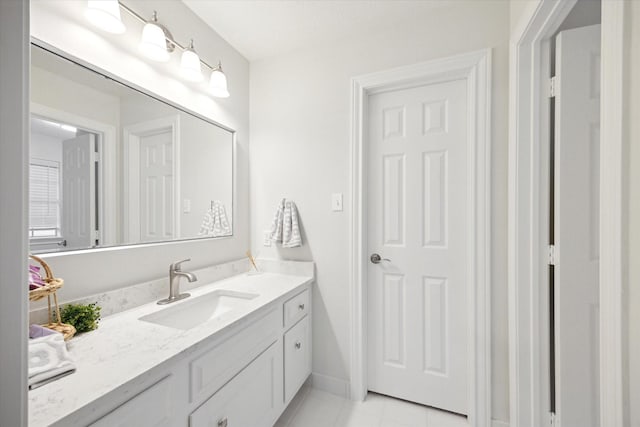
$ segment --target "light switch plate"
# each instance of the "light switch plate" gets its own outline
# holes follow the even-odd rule
[[[191,200],[189,199],[183,199],[183,213],[190,213],[191,211]]]
[[[263,231],[263,246],[268,247],[272,246],[271,245],[271,232],[270,230],[267,230]]]
[[[333,194],[332,195],[332,204],[331,202],[332,207],[332,211],[339,212],[339,211],[343,211],[343,194],[341,193],[335,193]]]

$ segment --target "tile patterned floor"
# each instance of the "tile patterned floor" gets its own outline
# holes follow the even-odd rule
[[[285,411],[274,427],[469,427],[465,417],[457,415],[381,395],[369,393],[364,402],[354,402],[319,390],[304,386]]]

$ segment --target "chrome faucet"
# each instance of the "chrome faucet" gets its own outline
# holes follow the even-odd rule
[[[181,300],[190,296],[190,293],[180,293],[179,286],[180,277],[186,277],[189,282],[193,282],[197,280],[197,277],[193,273],[181,271],[181,264],[190,260],[191,259],[186,259],[171,264],[169,269],[170,287],[170,294],[168,298],[158,301],[157,304],[162,305],[168,304],[177,301]]]

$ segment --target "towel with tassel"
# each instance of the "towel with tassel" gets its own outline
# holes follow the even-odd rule
[[[231,228],[227,216],[225,207],[221,202],[216,200],[211,203],[211,207],[204,216],[203,219],[200,230],[199,235],[204,236],[209,236],[218,237],[231,235]]]
[[[301,233],[300,235],[297,207],[293,201],[282,199],[274,216],[272,224],[270,237],[273,242],[281,242],[283,247],[287,248],[300,247],[302,243]]]
[[[62,334],[56,332],[52,334],[29,340],[28,349],[28,381],[29,389],[34,389],[67,375],[75,372],[76,368],[67,350]]]

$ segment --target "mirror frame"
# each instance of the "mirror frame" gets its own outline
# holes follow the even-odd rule
[[[82,59],[78,58],[63,50],[47,43],[31,35],[30,42],[30,49],[35,46],[87,70],[101,77],[119,84],[201,120],[231,133],[232,154],[231,163],[232,188],[231,201],[232,210],[231,217],[232,230],[230,235],[216,237],[208,236],[183,238],[153,242],[130,243],[69,250],[65,251],[38,252],[39,255],[50,256],[60,256],[68,254],[74,254],[118,249],[123,248],[145,247],[186,242],[196,242],[217,239],[229,239],[235,237],[237,199],[236,195],[237,185],[237,169],[236,165],[237,153],[237,131],[232,128],[185,107],[118,76]],[[30,86],[29,105],[29,118],[32,114],[31,106],[33,102],[31,98],[31,88]],[[31,253],[31,248],[29,243],[29,253]],[[31,70],[31,59],[29,66]]]

